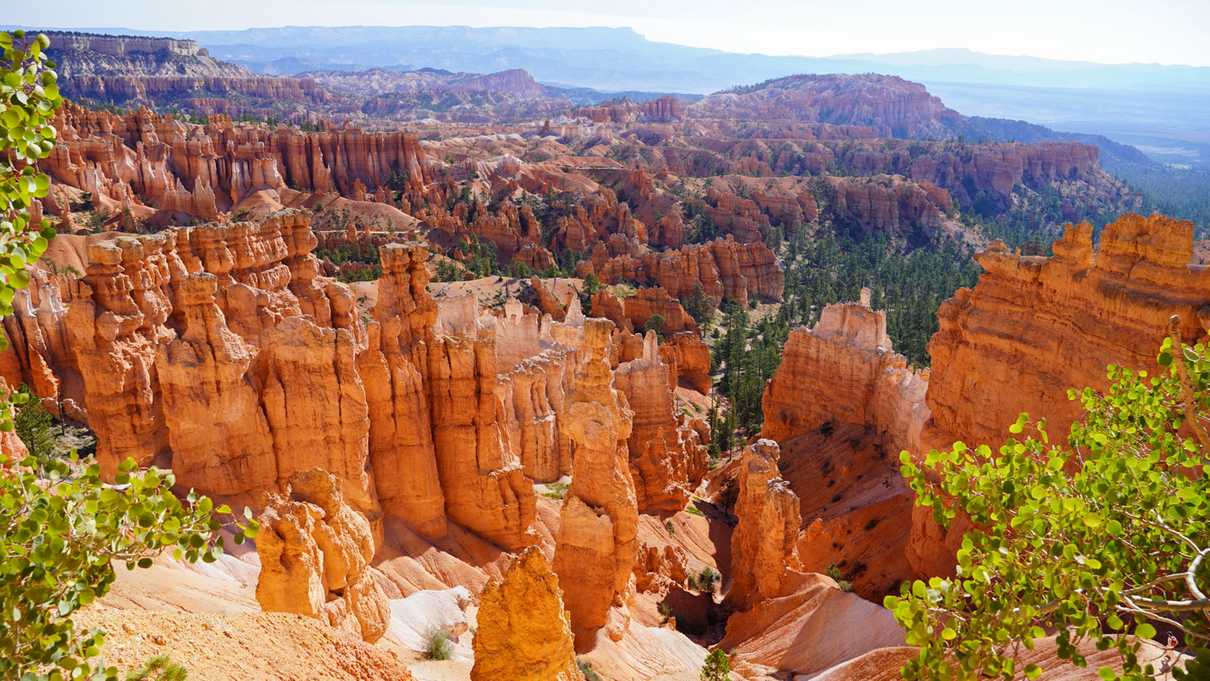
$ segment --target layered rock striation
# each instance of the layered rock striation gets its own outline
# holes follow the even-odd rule
[[[730,238],[659,252],[647,251],[634,255],[626,254],[611,256],[602,244],[593,249],[591,260],[582,261],[576,270],[580,276],[594,275],[608,283],[626,283],[660,287],[671,297],[681,299],[694,294],[705,295],[716,305],[724,299],[746,306],[750,297],[766,301],[780,301],[784,287],[784,275],[772,251],[762,242],[742,244]]]
[[[124,115],[89,110],[68,104],[55,119],[60,139],[41,165],[56,182],[88,193],[97,208],[110,213],[128,210],[142,214],[158,211],[210,220],[232,209],[261,189],[315,193],[334,192],[359,200],[400,177],[414,190],[422,184],[424,156],[415,137],[402,132],[371,133],[350,129],[303,133],[293,128],[234,125],[229,117],[214,115],[206,125],[190,124],[143,109]],[[68,200],[53,194],[47,205],[52,213],[63,214],[69,209]]]

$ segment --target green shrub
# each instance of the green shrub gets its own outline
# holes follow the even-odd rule
[[[428,659],[433,660],[449,660],[453,652],[453,645],[448,631],[443,628],[437,628],[430,632],[427,643],[425,653]]]
[[[720,649],[715,649],[709,653],[700,672],[700,681],[727,681],[730,676],[730,661],[727,653]]]
[[[586,681],[603,681],[601,676],[593,669],[591,663],[583,660],[577,660],[577,665],[580,671],[583,675]]]
[[[147,661],[138,671],[127,674],[124,681],[183,681],[188,677],[187,669],[175,663],[167,655],[158,655]]]

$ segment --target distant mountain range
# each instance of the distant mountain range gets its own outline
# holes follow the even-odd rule
[[[651,41],[629,28],[526,28],[522,27],[409,26],[403,27],[285,27],[222,31],[170,31],[157,34],[195,39],[216,57],[261,73],[286,75],[318,71],[358,71],[371,68],[412,69],[427,67],[480,74],[523,68],[544,84],[584,87],[604,91],[633,91],[707,93],[793,74],[816,73],[884,73],[922,83],[952,106],[968,115],[1018,119],[1064,131],[1104,135],[1118,142],[1137,145],[1153,158],[1170,164],[1210,167],[1210,68],[1151,64],[1105,64],[983,54],[965,49],[941,49],[894,54],[855,54],[821,58],[736,53]],[[135,35],[154,33],[120,28],[93,28],[80,30]]]

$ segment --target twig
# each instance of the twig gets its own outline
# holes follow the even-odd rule
[[[1195,409],[1196,401],[1185,364],[1182,341],[1179,333],[1180,315],[1173,315],[1169,320],[1169,334],[1172,344],[1173,359],[1181,387],[1182,399],[1185,404],[1185,414],[1186,420],[1204,450],[1210,450],[1210,438],[1202,427]]]

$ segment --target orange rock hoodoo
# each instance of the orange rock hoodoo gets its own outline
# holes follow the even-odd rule
[[[801,523],[797,496],[780,476],[778,466],[780,454],[778,445],[770,440],[759,440],[743,452],[739,470],[739,492],[735,509],[739,521],[731,537],[731,552],[732,584],[726,598],[737,610],[747,610],[760,601],[778,595],[787,571],[800,568],[796,545]]]
[[[614,374],[618,390],[625,395],[633,414],[633,426],[627,443],[639,511],[676,511],[684,508],[692,492],[700,482],[707,468],[707,452],[697,433],[683,416],[677,417],[673,396],[674,383],[670,376],[669,367],[661,358],[655,333],[649,330],[644,339],[642,357],[620,364]]]
[[[627,441],[632,433],[632,414],[624,394],[615,388],[608,359],[612,322],[591,318],[584,323],[584,341],[574,396],[568,409],[565,426],[575,446],[572,481],[563,505],[554,560],[554,571],[559,574],[578,647],[590,644],[597,631],[606,624],[609,608],[627,593],[637,550],[636,531],[638,516],[635,488],[629,465]]]
[[[10,328],[19,332],[1,364],[11,382],[41,385],[43,397],[72,406],[98,435],[97,457],[107,475],[128,455],[143,465],[167,456],[181,484],[232,501],[255,502],[259,492],[284,488],[293,472],[318,467],[337,475],[348,503],[374,518],[381,508],[430,537],[444,536],[448,517],[509,549],[525,546],[533,519],[533,492],[496,416],[495,340],[476,323],[457,328],[437,326],[436,307],[427,292],[426,249],[392,244],[381,249],[383,275],[375,308],[365,321],[355,310],[352,292],[343,284],[314,276],[313,239],[305,214],[285,212],[260,224],[242,223],[175,229],[157,235],[90,239],[85,277],[63,282],[62,289],[45,279],[22,302]],[[56,382],[26,380],[30,371],[53,365]],[[47,331],[66,328],[68,354],[60,353],[57,336],[46,342]]]
[[[475,660],[471,673],[471,681],[497,681],[503,679],[514,679],[518,681],[579,681],[584,678],[577,665],[570,624],[563,602],[558,580],[540,551],[532,546],[514,560],[501,580],[494,581],[485,588],[481,597],[473,643]]]

